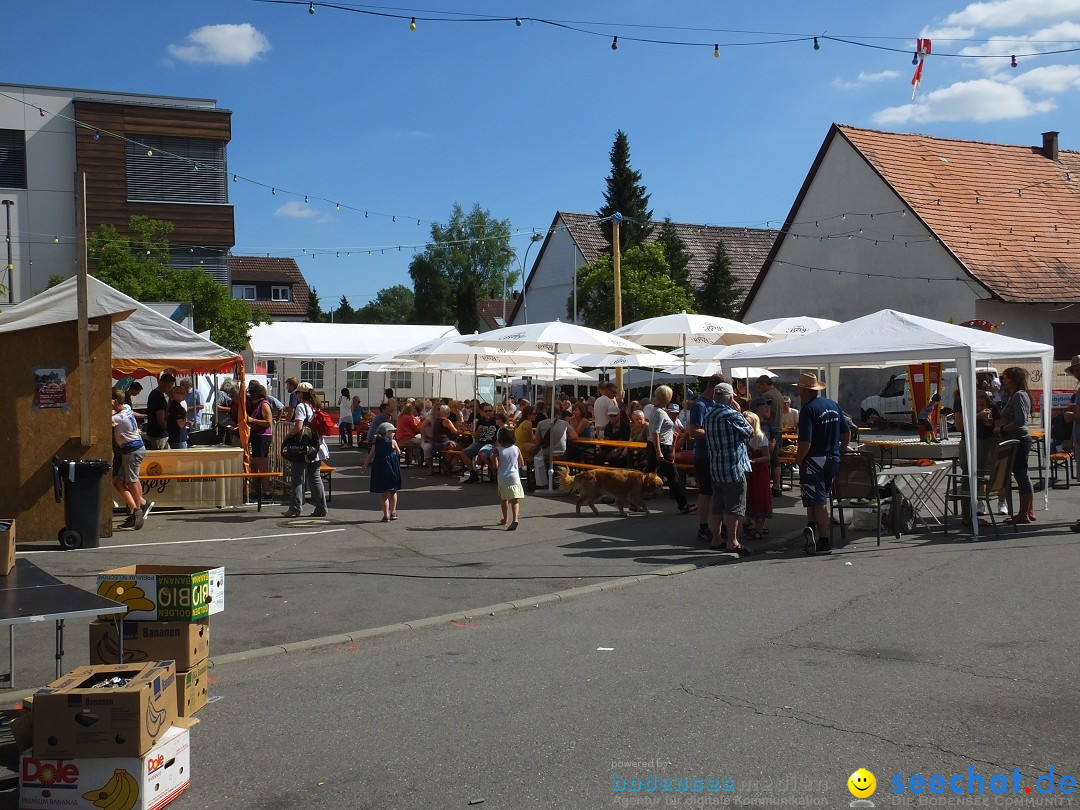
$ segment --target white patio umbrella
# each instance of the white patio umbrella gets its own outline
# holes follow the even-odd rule
[[[568,357],[569,362],[585,368],[608,368],[612,367],[635,368],[661,368],[679,363],[679,358],[670,353],[651,350],[643,353],[631,355],[605,354],[575,354]]]
[[[640,320],[614,330],[613,334],[650,346],[681,347],[685,359],[688,346],[735,345],[746,343],[761,343],[769,340],[769,334],[733,320],[717,317],[683,312],[677,314],[654,317]],[[688,373],[684,372],[684,390]]]
[[[542,351],[552,354],[552,401],[554,402],[554,381],[558,376],[558,356],[560,352],[564,354],[602,353],[615,354],[641,354],[649,352],[643,345],[592,328],[556,321],[501,328],[479,335],[468,336],[462,339],[463,343],[526,351]],[[549,492],[553,491],[553,476],[549,476]]]
[[[769,334],[773,340],[781,340],[806,334],[839,325],[840,322],[827,319],[808,316],[795,316],[791,317],[777,318],[758,321],[749,325]]]

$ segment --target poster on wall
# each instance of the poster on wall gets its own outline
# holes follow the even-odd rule
[[[35,368],[35,391],[32,402],[34,409],[57,408],[67,409],[66,380],[67,373],[65,368]]]

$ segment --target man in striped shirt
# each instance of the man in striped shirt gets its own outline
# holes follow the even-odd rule
[[[734,392],[730,383],[719,383],[714,390],[714,407],[705,414],[703,425],[709,456],[713,493],[710,520],[710,527],[713,538],[712,548],[736,552],[742,557],[753,553],[746,546],[739,543],[737,534],[740,521],[746,511],[747,474],[752,470],[746,444],[754,431],[733,404]],[[720,524],[722,520],[728,540],[726,548],[720,541]]]

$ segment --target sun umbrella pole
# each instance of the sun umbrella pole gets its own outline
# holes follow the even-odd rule
[[[550,417],[549,432],[553,430],[555,422],[555,391],[557,376],[557,367],[558,345],[556,343],[553,359],[552,399]],[[544,457],[543,462],[548,470],[548,487],[549,493],[553,492],[554,470],[553,463],[549,464],[551,453],[551,442],[549,439],[548,448],[548,456]]]

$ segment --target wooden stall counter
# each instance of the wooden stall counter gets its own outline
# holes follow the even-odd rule
[[[158,507],[209,508],[244,505],[243,477],[216,477],[228,475],[236,476],[243,473],[243,448],[224,446],[198,446],[182,450],[148,450],[140,471],[141,481],[146,498],[155,502]]]

